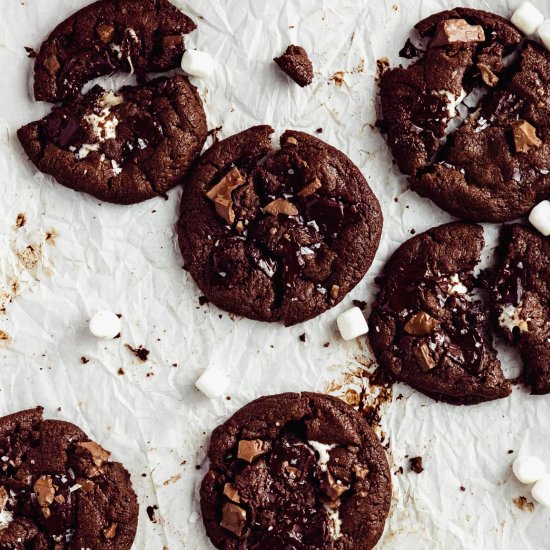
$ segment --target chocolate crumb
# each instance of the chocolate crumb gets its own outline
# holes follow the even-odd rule
[[[35,51],[32,47],[24,47],[27,53],[27,57],[33,59],[37,57],[37,53]]]
[[[520,510],[532,512],[534,509],[534,503],[530,501],[528,501],[526,497],[522,496],[512,499],[512,501]]]
[[[141,345],[137,348],[133,348],[133,347],[126,343],[125,346],[126,347],[142,362],[146,362],[150,353],[150,351],[145,348]]]
[[[123,368],[119,368],[117,372],[119,376],[120,374],[121,376],[125,374],[125,370]]]
[[[302,342],[305,342],[306,338],[306,334],[304,333],[299,336],[299,340]]]
[[[89,363],[89,359],[84,356],[81,357],[81,362],[82,364],[86,364]]]
[[[410,465],[411,470],[417,474],[421,474],[424,470],[422,462],[423,461],[422,457],[418,456],[418,457],[411,458],[409,459]]]
[[[205,296],[200,296],[199,298],[199,302],[200,306],[203,306],[209,302],[208,298]]]
[[[146,511],[149,518],[151,522],[156,523],[157,523],[156,510],[158,510],[158,505],[155,505],[151,506],[147,506]]]
[[[362,310],[366,309],[367,303],[366,301],[358,300],[353,300],[353,304],[355,307],[359,307]]]
[[[460,491],[465,492],[465,490],[466,490],[464,486],[460,486]]]

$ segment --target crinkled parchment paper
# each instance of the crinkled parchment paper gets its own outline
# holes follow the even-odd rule
[[[108,204],[68,190],[41,174],[26,160],[15,134],[19,126],[45,114],[50,106],[33,102],[30,92],[32,61],[27,58],[24,46],[36,48],[57,23],[88,1],[84,0],[1,0],[0,25],[0,415],[41,404],[47,416],[76,422],[130,469],[141,507],[136,549],[210,549],[200,518],[196,491],[206,468],[205,455],[210,431],[246,402],[263,394],[303,390],[330,391],[360,405],[373,418],[382,399],[380,432],[389,448],[394,488],[392,509],[380,548],[485,548],[549,548],[550,512],[542,507],[518,506],[529,491],[512,478],[510,463],[519,452],[539,454],[550,466],[550,397],[535,397],[518,387],[509,399],[467,408],[438,404],[400,384],[376,398],[364,369],[373,363],[365,339],[345,344],[335,332],[335,317],[355,299],[371,302],[375,290],[373,280],[390,254],[412,234],[450,220],[450,216],[408,190],[374,124],[376,120],[376,60],[387,55],[392,64],[415,22],[454,3],[442,0],[174,0],[199,25],[187,43],[215,56],[217,68],[213,79],[195,82],[204,99],[210,127],[222,138],[258,123],[313,132],[322,127],[321,138],[344,151],[361,168],[381,202],[385,218],[383,240],[370,273],[338,308],[292,329],[235,318],[210,305],[199,306],[199,291],[183,268],[174,233],[180,194],[179,188],[160,198],[129,207]],[[289,81],[271,61],[291,42],[305,46],[316,68],[315,84],[303,90]],[[221,366],[230,376],[229,398],[211,402],[194,389],[195,379],[212,363]],[[122,313],[122,338],[102,343],[88,334],[87,321],[100,308]],[[519,1],[465,1],[467,5],[509,15]],[[510,375],[518,370],[514,354],[499,344],[499,352]],[[424,457],[425,471],[419,475],[410,472],[407,457]],[[141,364],[124,344],[150,349],[148,360]],[[486,227],[487,256],[491,257],[497,227]],[[542,0],[534,1],[550,17],[550,6]],[[151,522],[146,507],[159,506]]]

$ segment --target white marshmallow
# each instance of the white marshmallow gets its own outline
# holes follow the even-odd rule
[[[195,50],[186,50],[182,58],[181,67],[187,74],[201,78],[208,78],[214,73],[214,60],[208,53]]]
[[[534,34],[538,27],[544,20],[544,15],[534,6],[529,2],[523,2],[517,9],[512,16],[511,21],[518,29],[528,36]]]
[[[223,394],[229,382],[227,376],[216,368],[212,367],[204,372],[198,379],[195,384],[198,389],[208,397],[212,399],[218,397]]]
[[[368,326],[364,316],[360,308],[358,307],[354,307],[339,315],[337,319],[337,324],[342,337],[345,340],[351,340],[367,333],[368,331]]]
[[[546,19],[538,28],[537,33],[540,39],[546,48],[550,51],[550,19]]]
[[[528,484],[535,483],[546,475],[546,468],[544,463],[537,457],[523,455],[516,458],[512,466],[513,472],[516,477],[521,483]]]
[[[545,506],[550,506],[550,475],[547,474],[539,480],[534,485],[531,490],[531,494],[534,500],[541,504]]]
[[[89,323],[89,328],[91,333],[98,338],[107,340],[115,338],[121,332],[121,325],[120,318],[115,314],[109,311],[99,311],[91,319]]]
[[[550,236],[550,200],[544,200],[535,206],[532,210],[529,216],[529,222],[539,231],[545,236]]]

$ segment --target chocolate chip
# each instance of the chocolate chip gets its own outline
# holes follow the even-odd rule
[[[47,476],[40,476],[35,482],[33,488],[35,495],[36,493],[37,500],[39,504],[42,508],[46,507],[52,504],[54,500],[55,493],[55,489],[51,477]]]
[[[465,19],[450,19],[442,21],[437,25],[435,33],[429,47],[443,46],[466,43],[476,43],[485,41],[485,34],[482,26],[478,25],[469,25]]]
[[[112,25],[106,24],[100,24],[96,29],[97,34],[102,43],[109,43],[113,40],[115,33],[115,29]]]
[[[109,528],[103,530],[103,534],[105,538],[109,539],[113,539],[116,535],[118,525],[116,524],[118,523],[112,523],[109,527]]]
[[[222,520],[220,523],[221,526],[235,534],[236,536],[240,537],[246,524],[247,517],[246,512],[243,508],[231,503],[225,503],[222,508]]]
[[[216,212],[219,216],[223,218],[227,223],[232,224],[235,220],[235,215],[233,209],[232,191],[245,184],[245,179],[235,166],[217,184],[205,194],[214,203]]]
[[[267,450],[265,443],[262,440],[257,439],[253,440],[241,440],[238,444],[238,448],[237,457],[250,463],[252,463],[255,458],[264,454]]]
[[[236,503],[240,503],[240,497],[237,489],[230,483],[225,483],[223,491],[223,494],[230,500]]]
[[[294,216],[298,215],[298,210],[294,204],[285,199],[280,198],[273,201],[266,205],[263,209],[263,211],[271,215],[278,216],[276,215],[282,214],[280,215]]]
[[[413,353],[417,362],[422,370],[425,372],[432,370],[436,365],[435,361],[431,355],[428,346],[425,342],[421,342],[418,346],[413,347]]]
[[[536,136],[536,129],[528,122],[524,120],[519,120],[512,123],[513,134],[516,152],[526,153],[530,151],[531,149],[540,147],[542,145],[542,141]]]
[[[52,54],[48,56],[44,62],[45,67],[51,75],[55,75],[59,70],[61,66],[56,55]]]
[[[438,321],[425,312],[421,311],[412,316],[405,325],[404,328],[405,332],[411,335],[418,336],[422,336],[430,334],[438,325]]]
[[[321,181],[316,177],[307,184],[307,185],[300,190],[297,194],[300,197],[307,197],[313,195],[316,191],[322,187]]]
[[[481,76],[483,80],[489,87],[493,87],[497,85],[499,81],[499,79],[491,70],[487,65],[480,63],[477,66],[480,72]]]

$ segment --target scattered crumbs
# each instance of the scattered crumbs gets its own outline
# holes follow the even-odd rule
[[[126,342],[125,347],[131,351],[135,356],[137,358],[142,362],[146,362],[150,353],[150,351],[145,348],[141,345],[137,348],[134,348],[127,343]]]
[[[87,357],[83,356],[80,359],[82,364],[86,364],[89,363],[89,359]]]
[[[359,307],[362,310],[366,309],[367,303],[366,301],[358,300],[353,300],[353,304],[355,307]]]
[[[508,450],[508,454],[511,454],[515,452],[512,450]]]
[[[421,456],[409,458],[410,468],[414,473],[419,474],[423,472],[424,471],[423,464],[423,460]]]
[[[37,53],[35,51],[32,47],[24,47],[27,53],[27,57],[31,59],[33,59],[37,57]]]
[[[165,481],[163,483],[164,486],[166,486],[176,482],[182,478],[181,474],[175,474]]]
[[[362,57],[359,63],[356,67],[353,68],[352,73],[356,74],[359,73],[363,73],[365,70],[365,61]]]
[[[187,464],[187,460],[181,460],[183,461],[179,464],[181,465],[185,465]]]
[[[328,348],[330,344],[330,342],[327,342],[323,344],[323,347]]]
[[[11,339],[11,338],[5,331],[1,330],[0,331],[0,342],[4,342],[6,343],[10,341]]]
[[[152,372],[148,372],[146,375],[146,377],[150,377],[154,376],[154,373]]]
[[[208,298],[205,296],[200,296],[199,298],[199,302],[200,306],[203,306],[209,302]]]
[[[151,506],[147,506],[146,511],[148,515],[151,522],[156,523],[157,523],[156,510],[158,510],[158,505],[155,505]]]
[[[410,232],[413,236],[416,232],[416,231],[414,228],[410,230]]]
[[[305,333],[301,333],[303,334],[299,335],[299,339],[301,342],[305,342],[306,338],[306,334]]]
[[[125,374],[125,370],[123,368],[119,368],[117,372],[117,374],[121,376]]]
[[[58,235],[57,231],[54,229],[50,229],[50,230],[46,232],[45,237],[46,244],[47,243],[51,245],[55,245],[56,243],[56,239]]]
[[[394,473],[395,475],[402,474],[403,474],[404,471],[402,466],[398,468]]]
[[[464,486],[460,486],[460,491],[465,492],[466,490]]]
[[[534,510],[534,506],[533,502],[527,500],[525,496],[521,496],[516,498],[515,497],[512,501],[515,505],[515,506],[524,511],[528,511],[531,512]]]
[[[15,226],[17,229],[23,227],[26,223],[26,217],[24,213],[19,213],[17,216],[15,224]]]
[[[345,82],[345,72],[343,71],[338,71],[332,75],[331,80],[337,85],[335,86],[341,87]]]
[[[379,81],[384,74],[389,68],[389,61],[387,57],[384,57],[376,61],[377,67],[377,69],[375,79],[377,81]]]
[[[319,127],[321,128],[317,128],[316,132],[319,133],[323,133],[323,128]]]

